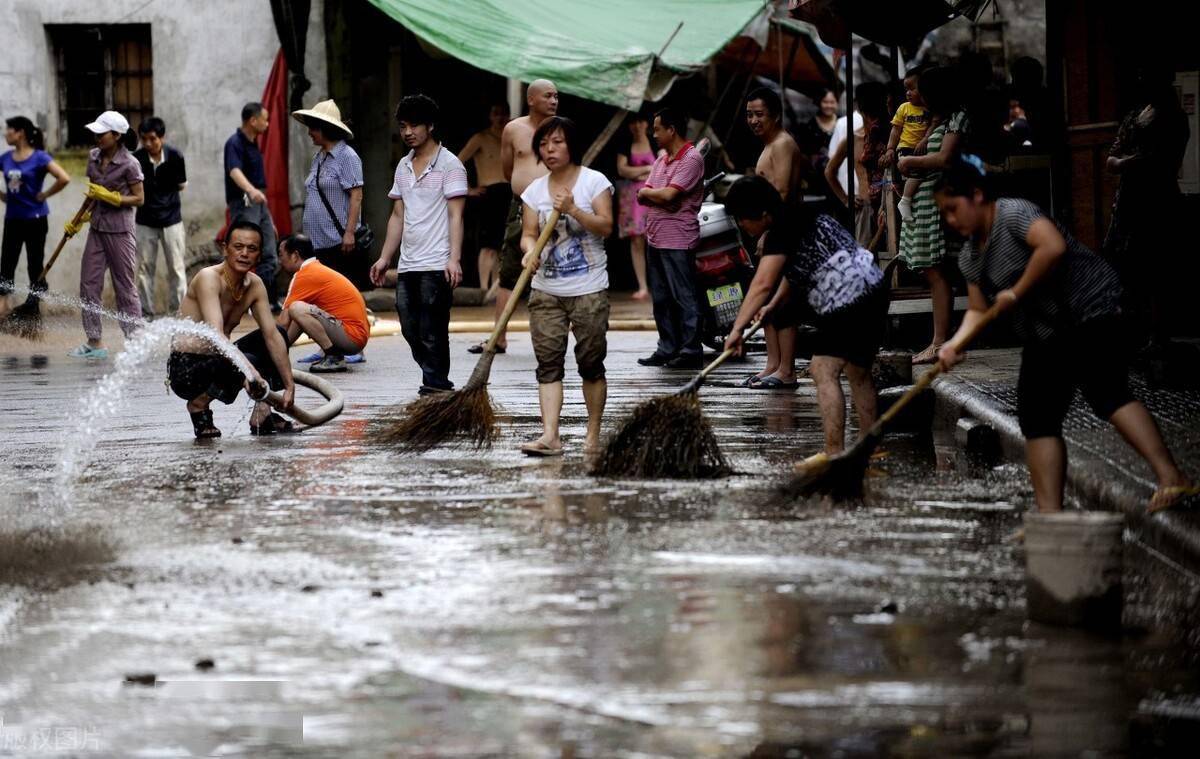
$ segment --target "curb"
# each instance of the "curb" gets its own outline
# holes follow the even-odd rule
[[[1120,512],[1125,515],[1129,537],[1151,547],[1193,573],[1200,574],[1200,535],[1168,511],[1153,515],[1146,514],[1146,506],[1154,490],[1153,483],[1135,474],[1109,466],[1098,470],[1082,462],[1104,462],[1098,454],[1081,448],[1068,440],[1067,487],[1091,510]],[[935,422],[954,424],[962,417],[973,418],[991,427],[999,436],[1005,457],[1009,461],[1024,461],[1024,438],[1015,417],[997,408],[992,401],[965,381],[945,375],[931,385],[935,396]]]

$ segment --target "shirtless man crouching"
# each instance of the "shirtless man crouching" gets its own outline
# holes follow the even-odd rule
[[[214,425],[210,404],[214,399],[230,405],[244,387],[250,393],[253,386],[260,391],[264,384],[275,390],[283,390],[282,409],[292,408],[295,390],[283,328],[276,326],[266,288],[254,270],[259,261],[263,236],[260,226],[248,221],[236,221],[229,229],[224,248],[224,262],[200,270],[189,284],[179,312],[180,317],[207,324],[227,338],[249,310],[259,328],[233,343],[252,368],[253,377],[246,378],[229,359],[222,355],[205,338],[189,335],[176,336],[168,362],[168,376],[171,389],[186,403],[197,439],[218,437],[222,434]],[[250,422],[251,434],[269,434],[291,430],[292,424],[272,411],[266,402],[256,403]]]

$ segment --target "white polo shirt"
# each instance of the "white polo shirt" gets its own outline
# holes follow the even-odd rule
[[[467,170],[452,152],[439,145],[437,152],[419,177],[414,175],[413,160],[415,151],[411,151],[397,164],[393,186],[388,197],[404,201],[404,227],[397,272],[420,271],[442,271],[449,260],[450,251],[448,199],[465,196],[468,192]]]

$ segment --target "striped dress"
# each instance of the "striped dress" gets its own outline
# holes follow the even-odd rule
[[[940,215],[934,197],[933,188],[941,173],[932,173],[925,177],[913,198],[913,218],[908,222],[903,223],[900,238],[900,257],[910,270],[922,270],[938,264],[945,258],[947,251],[947,242]],[[966,128],[966,114],[960,111],[953,114],[933,130],[927,144],[927,156],[940,152],[946,133],[963,133]]]

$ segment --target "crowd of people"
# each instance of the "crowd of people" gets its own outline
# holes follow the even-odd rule
[[[629,243],[637,285],[633,298],[651,300],[659,340],[641,366],[694,370],[702,366],[699,302],[693,272],[706,158],[688,139],[688,114],[673,107],[631,116],[617,163],[618,184],[584,164],[580,129],[559,111],[555,84],[537,79],[527,89],[528,114],[510,120],[507,106],[492,107],[488,124],[456,155],[442,143],[438,103],[424,94],[404,96],[394,114],[407,153],[395,166],[386,231],[375,263],[368,259],[374,234],[363,218],[363,166],[336,104],[329,100],[291,114],[307,128],[315,150],[306,184],[302,233],[278,240],[266,201],[267,174],[257,140],[269,127],[269,112],[259,103],[248,103],[224,149],[225,193],[230,222],[222,243],[223,260],[185,282],[180,194],[188,183],[183,154],[165,142],[167,125],[153,116],[138,125],[139,148],[131,153],[123,143],[130,124],[110,110],[86,126],[96,137],[87,163],[89,222],[79,289],[84,303],[98,304],[105,270],[111,271],[122,327],[128,336],[153,309],[157,248],[164,250],[169,310],[228,336],[248,313],[259,328],[235,342],[251,366],[249,378],[193,336],[177,338],[169,362],[170,387],[186,401],[197,438],[215,437],[211,401],[231,402],[243,386],[260,398],[268,387],[282,392],[286,409],[295,393],[287,347],[306,334],[320,350],[304,359],[314,371],[340,371],[363,358],[371,323],[360,288],[394,286],[396,313],[421,377],[420,396],[452,391],[449,328],[453,289],[463,281],[464,211],[472,198],[479,214],[479,283],[502,313],[524,269],[532,272],[528,308],[543,433],[520,447],[530,457],[563,454],[559,430],[568,335],[574,335],[576,365],[588,414],[585,450],[597,450],[607,393],[605,373],[610,285],[605,240],[617,230]],[[815,327],[809,372],[816,385],[828,454],[845,447],[844,374],[863,431],[876,419],[871,367],[883,340],[890,293],[875,253],[892,196],[900,219],[899,256],[931,289],[933,335],[912,362],[955,364],[962,356],[961,335],[992,306],[1015,312],[1016,333],[1025,341],[1018,406],[1039,508],[1060,509],[1065,456],[1060,429],[1072,392],[1080,387],[1098,415],[1110,420],[1155,469],[1162,493],[1185,482],[1148,413],[1128,392],[1128,366],[1101,349],[1121,311],[1119,262],[1144,244],[1145,187],[1169,195],[1168,164],[1179,157],[1163,144],[1178,137],[1177,103],[1163,86],[1123,124],[1108,167],[1122,178],[1108,248],[1119,269],[1077,242],[1032,203],[998,196],[994,173],[1005,144],[1027,148],[1037,137],[1043,104],[1032,96],[988,97],[977,66],[910,70],[899,92],[874,82],[856,88],[856,112],[839,117],[835,93],[820,92],[817,115],[794,135],[784,128],[782,98],[768,87],[745,96],[745,125],[762,145],[753,172],[731,184],[723,203],[756,260],[754,277],[724,345],[739,352],[750,323],[766,324],[767,361],[741,383],[747,389],[788,390],[796,387],[796,331],[801,322]],[[47,201],[71,180],[45,151],[41,134],[27,118],[9,119],[6,137],[13,150],[2,155],[7,203],[0,286],[11,281],[22,245],[37,289],[47,228]],[[106,355],[98,312],[84,309],[85,341],[69,355],[95,359]],[[967,284],[969,308],[958,333],[952,333],[952,260]],[[290,423],[260,401],[249,422],[256,435],[287,431]],[[281,267],[292,279],[281,304],[275,282]],[[470,186],[466,163],[474,163],[477,184]],[[507,351],[503,333],[494,352]]]

